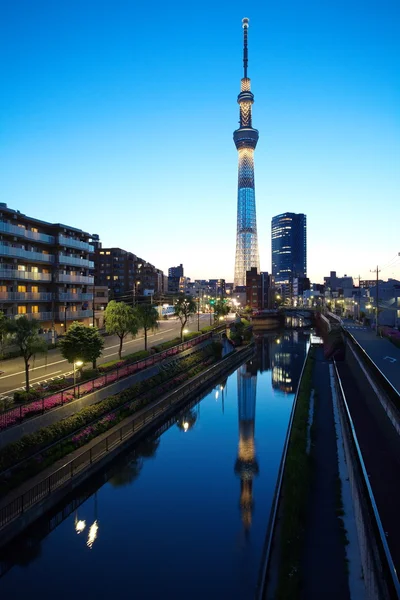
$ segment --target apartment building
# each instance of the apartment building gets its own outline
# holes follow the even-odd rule
[[[16,318],[23,315],[30,319],[37,319],[44,331],[54,329],[59,334],[66,330],[69,323],[76,320],[89,325],[92,314],[92,295],[87,288],[93,284],[94,279],[89,271],[95,267],[89,256],[95,249],[90,243],[91,239],[98,240],[98,236],[63,224],[53,224],[30,217],[7,207],[5,203],[0,203],[0,308],[8,318]]]

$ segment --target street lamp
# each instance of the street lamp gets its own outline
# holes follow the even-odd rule
[[[76,382],[76,367],[80,368],[83,364],[83,361],[79,360],[78,361],[74,361],[73,365],[73,369],[74,391],[74,398],[76,394],[75,390]]]
[[[183,333],[183,340],[181,341],[184,341],[184,335],[190,332],[189,331],[188,329],[184,329],[182,333]]]

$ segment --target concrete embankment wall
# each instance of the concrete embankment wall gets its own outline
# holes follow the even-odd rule
[[[212,339],[209,339],[196,346],[188,349],[183,352],[145,369],[80,398],[48,411],[43,414],[24,421],[20,424],[4,430],[0,433],[0,448],[19,439],[24,435],[32,433],[39,429],[50,425],[74,414],[83,408],[89,406],[107,398],[124,390],[145,379],[152,377],[158,373],[162,365],[180,358],[186,357],[211,343]]]

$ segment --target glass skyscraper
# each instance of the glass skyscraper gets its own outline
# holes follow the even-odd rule
[[[252,127],[252,105],[254,101],[254,96],[250,90],[250,80],[247,76],[248,55],[247,42],[247,34],[249,19],[242,19],[244,35],[244,51],[243,56],[244,76],[241,80],[241,91],[237,100],[240,106],[240,128],[234,131],[233,137],[238,153],[238,185],[236,249],[234,283],[234,287],[246,285],[246,272],[253,267],[257,267],[257,273],[260,270],[256,219],[255,192],[254,185],[254,151],[256,147],[259,135],[258,131]]]
[[[290,291],[294,278],[306,277],[307,269],[307,224],[306,215],[287,212],[276,216],[272,218],[271,232],[272,252],[272,273],[277,287],[282,286],[289,286]]]

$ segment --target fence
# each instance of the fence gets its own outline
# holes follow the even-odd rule
[[[107,436],[44,479],[0,509],[0,530],[36,504],[55,491],[80,473],[88,466],[99,460],[118,445],[136,433],[151,421],[188,395],[191,391],[196,390],[204,383],[209,381],[214,376],[221,373],[221,366],[225,362],[226,368],[231,368],[238,359],[242,362],[247,357],[248,351],[244,351],[239,354],[235,353],[200,374],[150,407],[142,410],[140,415],[113,431]],[[253,345],[250,352],[254,351]]]
[[[400,585],[389,549],[363,459],[354,426],[336,365],[334,360],[334,371],[338,396],[339,412],[343,436],[344,446],[355,515],[367,599],[400,599]]]
[[[122,365],[102,375],[78,384],[67,387],[49,396],[21,404],[20,406],[7,409],[0,414],[0,430],[19,424],[24,420],[44,413],[44,412],[63,405],[75,399],[109,385],[121,379],[129,376],[139,371],[156,364],[168,357],[172,356],[196,345],[211,337],[214,332],[208,332],[181,344],[172,347],[162,352],[154,354],[146,358],[127,365]],[[213,331],[218,331],[219,327]]]

